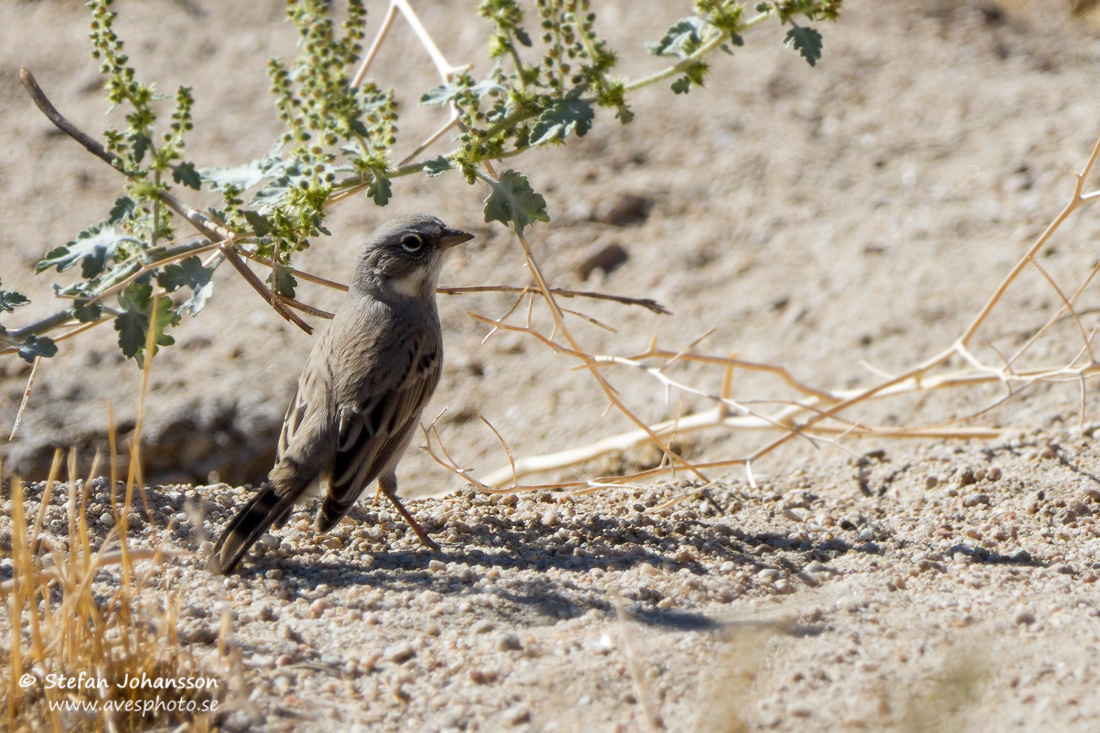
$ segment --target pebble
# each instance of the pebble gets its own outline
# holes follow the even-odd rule
[[[478,635],[486,633],[493,630],[495,626],[494,622],[488,619],[482,619],[473,624],[470,629],[470,633],[474,635]]]
[[[332,604],[327,600],[323,598],[319,598],[312,602],[309,607],[310,614],[314,619],[319,618],[323,615],[325,611],[332,608]]]
[[[400,642],[385,648],[382,654],[382,658],[386,661],[396,664],[400,664],[415,656],[415,651],[408,642]]]
[[[1035,623],[1036,619],[1033,613],[1027,610],[1021,610],[1015,615],[1014,622],[1018,625],[1030,625]]]
[[[497,647],[499,651],[517,651],[522,649],[522,644],[518,635],[512,632],[508,632],[503,634],[498,638]]]
[[[963,506],[969,508],[981,505],[988,505],[990,502],[990,498],[988,494],[975,492],[966,495],[963,499]]]
[[[805,522],[810,515],[810,510],[803,508],[787,508],[782,511],[782,515],[787,518],[797,522]]]
[[[776,591],[782,594],[790,594],[795,592],[795,588],[792,583],[785,579],[780,579],[773,584]]]
[[[516,726],[520,725],[529,721],[531,717],[530,709],[525,705],[519,703],[508,708],[502,713],[502,717],[505,723],[509,725]]]
[[[443,561],[436,559],[431,559],[428,564],[428,570],[432,572],[442,572],[446,570],[446,565]]]
[[[773,584],[780,576],[780,571],[772,568],[766,568],[757,572],[757,577],[763,582],[767,584]]]

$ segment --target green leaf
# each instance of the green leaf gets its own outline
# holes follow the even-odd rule
[[[150,320],[149,316],[152,304],[152,285],[135,280],[119,296],[119,304],[125,311],[115,318],[114,327],[119,334],[118,343],[126,358],[134,358],[140,366],[144,361],[144,352]],[[171,299],[165,295],[158,299],[154,346],[154,355],[158,346],[166,346],[174,343],[173,337],[165,333],[166,328],[178,322],[178,316],[173,312]]]
[[[5,312],[13,312],[13,308],[29,304],[30,300],[25,296],[20,293],[13,291],[8,291],[0,290],[0,311]]]
[[[442,155],[434,159],[430,160],[424,165],[422,169],[428,176],[432,177],[440,175],[451,169],[452,165],[451,161]]]
[[[191,288],[191,296],[179,306],[176,312],[181,313],[185,312],[194,317],[202,310],[207,300],[212,296],[213,286],[211,279],[212,271],[202,266],[199,256],[192,256],[178,263],[165,266],[157,276],[158,284],[168,292],[173,292],[183,287]]]
[[[247,210],[243,210],[242,213],[249,224],[257,235],[261,237],[265,236],[271,232],[273,227],[270,221],[264,216],[255,211]]]
[[[371,184],[366,189],[367,195],[371,197],[375,204],[381,207],[387,205],[391,197],[391,183],[390,179],[374,171]]]
[[[284,203],[293,185],[293,181],[290,176],[283,175],[271,181],[258,191],[250,201],[249,205],[257,208],[274,207]]]
[[[38,337],[30,334],[20,346],[18,352],[18,356],[29,363],[33,363],[36,357],[48,358],[56,355],[58,349],[54,341],[47,337]]]
[[[591,127],[595,115],[591,104],[579,98],[580,89],[574,89],[567,98],[555,101],[539,115],[532,127],[530,138],[532,145],[563,141],[572,131],[579,137],[584,136]]]
[[[234,167],[216,167],[200,169],[198,173],[202,180],[208,182],[213,190],[224,190],[230,187],[243,191],[259,183],[272,172],[269,158],[264,158],[251,161],[245,165]]]
[[[128,197],[119,197],[115,202],[108,215],[107,224],[112,225],[116,225],[133,218],[137,211],[137,207],[134,201]]]
[[[784,40],[784,45],[797,51],[811,66],[815,66],[822,53],[823,42],[821,34],[815,29],[807,27],[795,27],[788,31]]]
[[[102,314],[102,309],[98,303],[93,303],[87,306],[84,301],[78,301],[70,308],[73,315],[80,323],[87,323],[99,320]]]
[[[686,94],[690,91],[691,81],[687,76],[679,78],[672,83],[671,88],[674,93],[679,94]]]
[[[525,227],[537,221],[547,222],[550,220],[546,210],[546,200],[532,189],[526,176],[514,170],[508,170],[501,175],[499,180],[487,179],[492,189],[491,193],[485,200],[484,214],[486,222],[498,221],[506,225],[512,224],[521,237]]]
[[[144,349],[146,328],[148,323],[148,317],[136,312],[125,312],[115,318],[114,327],[119,334],[118,343],[126,358],[135,358]]]
[[[501,93],[506,91],[494,74],[488,78],[469,86],[457,84],[448,84],[440,85],[431,89],[420,97],[418,101],[419,105],[426,105],[437,104],[444,105],[450,102],[458,96],[468,91],[474,92],[479,99],[494,93]]]
[[[522,46],[530,48],[532,44],[531,38],[523,28],[517,26],[512,30],[517,40]]]
[[[203,181],[210,183],[212,190],[222,190],[231,187],[242,191],[260,182],[265,177],[265,173],[260,169],[258,159],[243,166],[233,167],[222,167],[206,168],[199,170],[199,174]]]
[[[132,147],[132,155],[134,164],[140,164],[146,153],[150,145],[150,139],[145,135],[141,133],[136,133],[130,136],[130,140]]]
[[[192,162],[186,162],[186,161],[175,166],[173,170],[173,180],[178,183],[192,189],[197,190],[201,189],[202,179]]]
[[[295,289],[297,282],[289,268],[278,263],[274,269],[272,275],[269,279],[276,293],[284,296],[293,298],[295,294]]]
[[[108,259],[114,256],[118,246],[121,242],[141,243],[136,238],[118,232],[112,227],[107,227],[105,221],[80,233],[76,239],[52,250],[36,265],[35,272],[40,273],[52,267],[56,267],[58,272],[65,271],[79,262],[82,264],[82,274],[85,279],[93,278],[102,272]]]
[[[141,280],[135,280],[126,287],[118,296],[119,304],[123,310],[143,313],[148,310],[152,292],[152,285]]]
[[[669,28],[658,42],[645,44],[650,54],[658,56],[675,56],[683,58],[689,55],[703,43],[704,32],[714,27],[700,17],[687,17],[680,20]]]

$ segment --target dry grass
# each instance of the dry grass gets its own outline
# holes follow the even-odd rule
[[[7,674],[1,685],[8,731],[65,730],[133,731],[152,727],[186,725],[192,730],[209,730],[227,691],[224,645],[219,643],[219,659],[201,660],[176,636],[180,599],[153,580],[168,554],[154,532],[152,550],[134,547],[128,531],[136,490],[149,514],[140,480],[139,436],[134,439],[124,497],[118,495],[113,424],[111,431],[111,508],[115,525],[95,548],[86,514],[90,482],[78,482],[75,453],[69,454],[67,483],[57,483],[62,459],[59,451],[38,499],[37,513],[32,526],[23,484],[19,478],[10,478],[12,578],[0,585],[10,622]],[[50,540],[42,531],[53,499],[65,500],[68,523],[67,538]],[[142,380],[142,409],[152,360],[147,357]],[[102,592],[104,576],[109,572],[116,576],[106,581],[114,590],[108,596]],[[152,354],[154,329],[149,329],[146,354]],[[89,474],[97,475],[96,461]]]
[[[126,533],[128,506],[111,501],[116,524],[98,548],[93,546],[85,511],[87,496],[73,475],[62,485],[51,476],[39,497],[37,515],[32,524],[22,483],[17,477],[10,480],[13,577],[2,586],[11,625],[6,678],[1,689],[9,731],[65,730],[138,730],[153,726],[192,724],[194,730],[209,730],[211,715],[226,692],[225,682],[206,671],[189,648],[182,645],[176,633],[179,601],[173,593],[159,590],[152,579],[167,553],[133,548]],[[56,492],[68,504],[69,530],[66,541],[51,541],[42,535],[43,520]],[[117,587],[108,598],[92,586],[95,579],[102,580],[108,569],[117,576]],[[197,689],[164,685],[164,680],[193,680]],[[129,687],[129,680],[162,680],[160,689],[144,685]],[[64,688],[63,678],[77,686]],[[54,463],[54,477],[61,458]]]

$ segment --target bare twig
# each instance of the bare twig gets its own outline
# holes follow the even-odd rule
[[[9,438],[9,442],[14,440],[19,426],[26,408],[41,360],[41,356],[36,356],[34,360],[24,393],[17,412]]]
[[[568,298],[584,298],[609,301],[631,306],[640,306],[660,315],[672,315],[671,311],[656,301],[648,298],[637,298],[586,291],[578,291],[556,288],[551,288],[550,292],[556,296]],[[489,286],[464,286],[460,287],[446,286],[437,289],[437,293],[451,295],[470,293],[499,292],[525,294],[533,291],[532,287],[521,287],[498,285]]]

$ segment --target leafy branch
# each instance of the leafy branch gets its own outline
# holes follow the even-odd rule
[[[168,98],[140,79],[115,31],[111,0],[90,0],[92,55],[99,62],[108,105],[125,110],[123,126],[106,129],[102,143],[79,130],[54,109],[28,72],[23,81],[39,107],[60,129],[125,176],[124,190],[105,217],[43,256],[35,271],[64,273],[79,266],[80,280],[54,286],[56,296],[72,301],[64,310],[18,329],[0,329],[0,352],[31,359],[56,354],[56,344],[46,333],[114,322],[122,352],[142,364],[148,302],[136,295],[156,280],[172,300],[157,331],[157,344],[171,343],[167,331],[185,316],[196,317],[213,294],[213,271],[228,260],[283,317],[309,329],[287,306],[309,307],[296,301],[293,256],[328,231],[324,224],[327,207],[362,191],[379,207],[393,196],[392,180],[416,174],[434,176],[458,169],[470,183],[488,183],[484,220],[503,223],[521,234],[532,223],[549,221],[545,202],[522,173],[510,169],[495,177],[481,170],[491,161],[505,160],[533,148],[584,136],[595,125],[597,108],[609,108],[623,125],[633,120],[628,94],[671,77],[677,93],[703,83],[710,67],[704,59],[717,49],[743,44],[742,34],[771,19],[792,26],[787,42],[814,64],[821,48],[794,20],[835,20],[840,0],[769,2],[757,4],[752,17],[734,0],[696,0],[692,14],[677,22],[649,49],[653,55],[678,59],[667,68],[632,82],[614,75],[618,58],[596,29],[597,17],[586,0],[538,0],[526,8],[514,0],[482,0],[477,12],[493,25],[487,54],[496,65],[479,81],[466,68],[449,67],[443,84],[421,95],[420,104],[450,106],[453,120],[431,142],[454,127],[453,147],[442,155],[393,167],[391,161],[399,116],[394,92],[364,78],[373,54],[360,66],[367,14],[362,0],[349,0],[343,24],[332,19],[330,3],[319,0],[293,0],[286,16],[298,31],[300,52],[291,63],[274,58],[267,64],[275,110],[286,129],[264,157],[234,166],[201,167],[186,158],[185,137],[192,128],[193,89],[182,85]],[[179,199],[176,191],[204,186],[222,195],[222,207],[200,212]],[[17,291],[0,291],[0,315],[30,302]],[[423,31],[407,3],[394,1],[373,52],[398,9]],[[241,256],[270,263],[266,284],[245,266]],[[176,218],[183,216],[200,236],[177,240]],[[422,39],[439,67],[443,58],[424,31]],[[171,101],[171,114],[162,123],[160,105]]]

